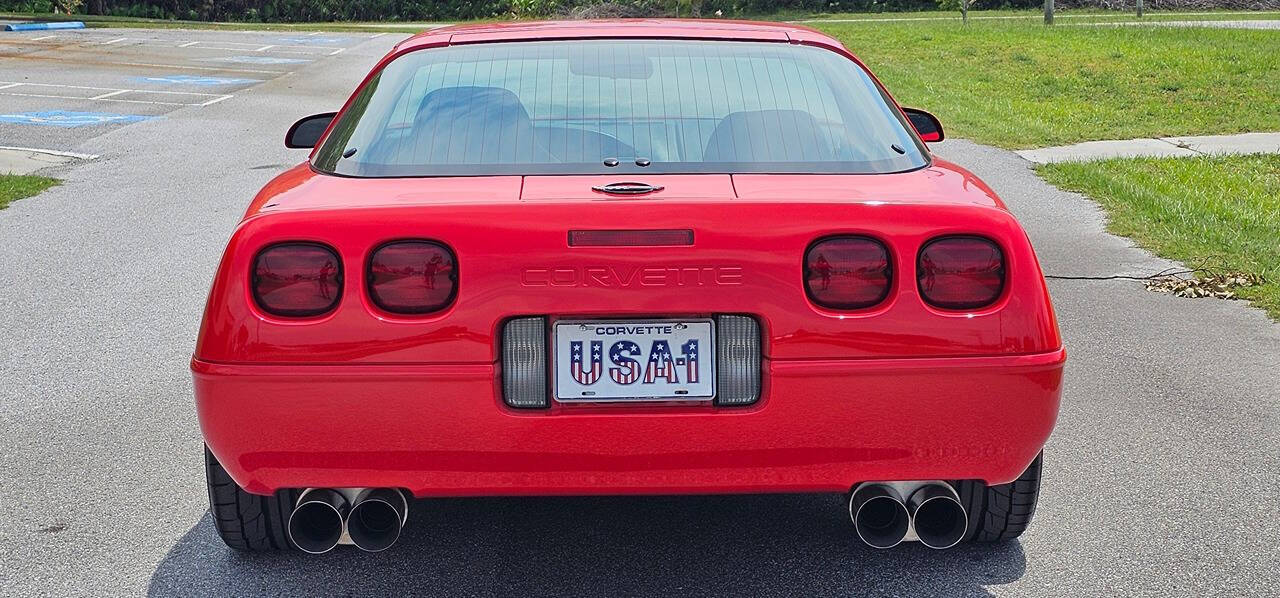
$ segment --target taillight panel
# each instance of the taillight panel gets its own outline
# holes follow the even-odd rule
[[[919,292],[925,302],[937,308],[957,310],[977,309],[991,305],[1002,295],[1006,279],[1006,266],[1003,250],[993,241],[983,237],[967,235],[937,237],[922,246],[917,261],[917,279]]]
[[[842,310],[864,309],[881,303],[888,297],[892,283],[893,269],[890,254],[886,246],[878,240],[863,236],[835,236],[822,238],[810,245],[804,256],[804,283],[807,294],[814,303],[823,307]]]
[[[453,252],[441,243],[425,240],[402,240],[383,244],[371,253],[366,271],[367,287],[370,299],[378,308],[391,313],[416,315],[439,311],[451,303],[457,291],[457,264]]]
[[[272,315],[287,317],[313,317],[327,313],[336,307],[341,298],[343,275],[342,263],[337,253],[331,248],[322,244],[309,242],[285,242],[266,247],[255,256],[251,279],[251,291],[259,308]]]

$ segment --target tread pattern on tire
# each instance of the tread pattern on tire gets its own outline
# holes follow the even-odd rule
[[[211,513],[215,527],[223,541],[231,548],[242,551],[259,552],[278,550],[292,547],[285,532],[286,521],[292,510],[292,493],[288,491],[277,492],[274,496],[264,496],[248,493],[238,486],[206,447],[205,451],[205,466]]]
[[[988,486],[978,481],[967,481],[960,484],[960,495],[969,513],[968,540],[980,542],[996,542],[1009,540],[1019,537],[1029,526],[1035,512],[1041,481],[1043,453],[1040,453],[1016,480],[1008,484]]]

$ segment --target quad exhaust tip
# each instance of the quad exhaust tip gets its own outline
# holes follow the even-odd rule
[[[867,545],[881,549],[891,548],[903,541],[909,529],[909,513],[898,491],[891,486],[884,484],[862,484],[851,495],[849,506],[850,515],[858,535]]]
[[[930,548],[943,549],[953,547],[963,539],[968,526],[967,514],[955,491],[951,486],[941,483],[930,483],[917,489],[908,497],[907,506],[910,513],[914,530],[921,543]]]
[[[920,482],[865,483],[858,486],[850,496],[849,511],[859,538],[868,545],[880,549],[892,548],[907,539],[911,533],[925,546],[934,549],[946,549],[957,545],[965,536],[968,526],[967,514],[956,491],[948,484],[938,481]],[[902,493],[909,493],[905,501]]]
[[[384,488],[362,489],[348,489],[310,488],[303,492],[288,520],[287,531],[290,541],[303,552],[314,554],[326,553],[336,547],[346,537],[350,543],[367,552],[378,552],[391,547],[398,540],[408,515],[408,498],[400,490]]]
[[[309,489],[303,493],[288,520],[287,529],[290,541],[302,551],[312,554],[321,554],[332,550],[339,542],[343,533],[345,520],[349,510],[349,503],[343,494],[333,489]]]
[[[362,490],[355,500],[347,519],[347,531],[350,539],[355,546],[367,552],[379,552],[391,547],[398,539],[407,518],[407,500],[401,491],[383,488]]]

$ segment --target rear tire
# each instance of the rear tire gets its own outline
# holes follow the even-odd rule
[[[1041,480],[1043,453],[1040,453],[1021,475],[1013,483],[991,486],[977,482],[968,482],[961,484],[961,499],[969,512],[969,524],[968,539],[977,542],[997,542],[1010,540],[1018,537],[1027,529],[1035,512]]]
[[[235,483],[209,450],[205,447],[205,471],[211,511],[215,527],[225,544],[236,551],[261,552],[291,548],[286,532],[287,521],[293,507],[293,491],[281,491],[271,496],[262,496],[246,492]]]

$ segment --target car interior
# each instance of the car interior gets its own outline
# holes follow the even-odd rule
[[[412,127],[399,127],[384,141],[366,150],[376,162],[386,163],[473,164],[498,163],[596,163],[608,158],[629,159],[646,158],[658,161],[743,162],[822,161],[854,159],[850,151],[840,152],[832,142],[833,137],[812,114],[799,110],[756,110],[732,112],[719,119],[697,118],[599,119],[545,119],[536,123],[514,92],[501,87],[462,86],[437,89],[426,94],[420,103]],[[613,130],[647,146],[638,148],[606,130]],[[770,143],[780,139],[802,139],[807,143]]]

